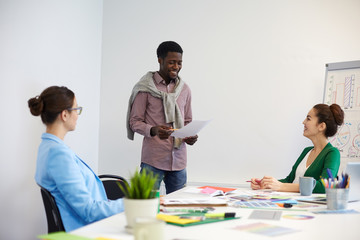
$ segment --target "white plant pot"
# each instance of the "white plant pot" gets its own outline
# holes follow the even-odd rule
[[[126,225],[127,230],[131,232],[134,226],[135,220],[136,218],[141,217],[151,217],[156,218],[156,216],[158,212],[159,202],[159,198],[147,199],[129,199],[125,198],[123,199],[124,203],[124,209],[127,221],[127,227]]]

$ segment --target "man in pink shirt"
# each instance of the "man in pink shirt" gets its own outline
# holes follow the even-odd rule
[[[127,118],[128,138],[133,140],[135,131],[144,136],[141,157],[141,171],[145,168],[152,171],[158,175],[157,187],[159,188],[161,181],[164,181],[167,194],[177,190],[185,186],[186,182],[186,165],[187,161],[186,144],[193,145],[197,140],[198,136],[195,136],[179,139],[170,136],[173,131],[186,125],[192,121],[191,96],[191,92],[188,86],[178,75],[182,67],[182,55],[183,51],[179,44],[171,41],[167,41],[160,44],[157,50],[157,55],[160,68],[158,72],[149,72],[143,76],[140,80],[134,87],[129,102],[128,114]]]

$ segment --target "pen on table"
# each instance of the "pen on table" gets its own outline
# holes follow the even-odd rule
[[[237,215],[236,214],[235,212],[227,212],[223,213],[206,213],[204,216],[207,218],[233,218]]]
[[[261,180],[256,180],[258,179],[254,180],[259,184],[261,183]],[[249,180],[245,182],[250,182],[251,183],[253,181]]]
[[[291,208],[293,205],[290,203],[274,203],[280,207],[287,208]]]
[[[180,216],[179,215],[180,219],[184,219],[199,220],[200,221],[205,220],[205,217],[201,216]]]

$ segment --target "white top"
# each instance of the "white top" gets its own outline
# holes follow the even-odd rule
[[[303,177],[305,173],[309,166],[311,166],[311,164],[307,167],[306,168],[306,163],[311,151],[312,151],[312,150],[308,152],[302,161],[301,161],[296,170],[296,173],[293,183],[299,183],[299,177]]]

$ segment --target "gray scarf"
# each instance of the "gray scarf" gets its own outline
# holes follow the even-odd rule
[[[143,76],[140,80],[134,87],[132,91],[129,101],[127,116],[127,135],[130,140],[134,140],[134,133],[130,127],[129,121],[130,117],[131,108],[134,100],[136,96],[139,92],[145,92],[149,93],[154,97],[159,98],[163,100],[163,104],[165,116],[166,123],[173,123],[173,127],[176,129],[183,128],[184,124],[181,112],[176,101],[182,90],[184,83],[179,76],[173,93],[168,93],[158,90],[155,85],[153,77],[154,72],[149,72]],[[174,147],[179,148],[183,139],[176,138],[174,142]]]

